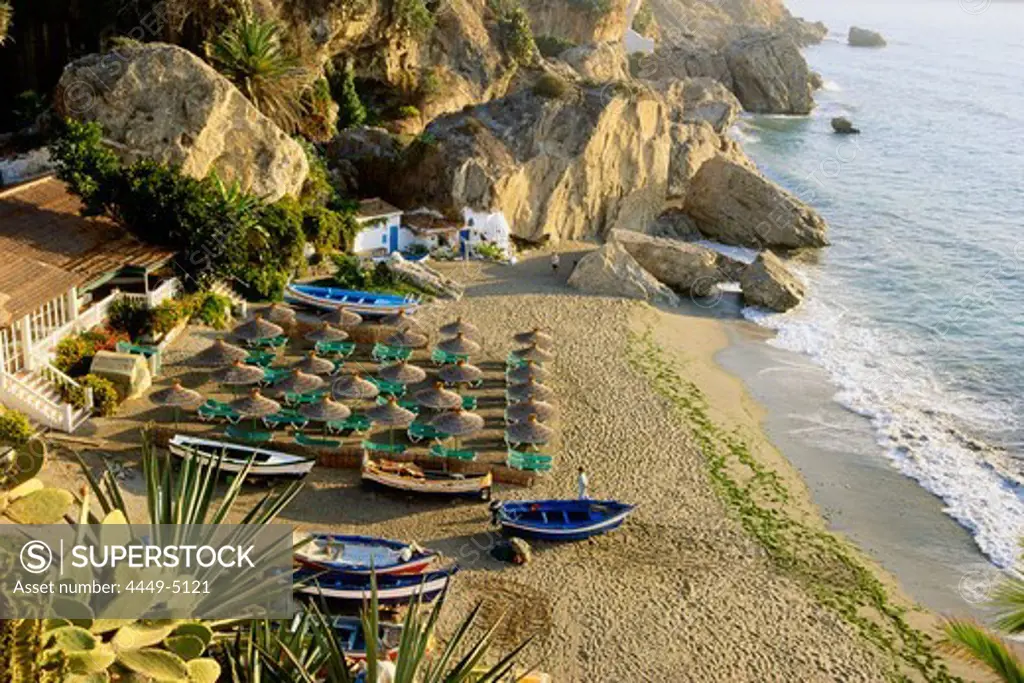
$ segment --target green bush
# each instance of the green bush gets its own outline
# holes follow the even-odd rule
[[[578,46],[573,41],[553,36],[539,36],[535,38],[535,43],[541,55],[547,58],[556,58],[564,52]]]
[[[0,411],[0,443],[17,448],[26,445],[35,432],[28,418],[22,413],[16,410],[8,409]]]
[[[656,21],[650,2],[647,0],[642,2],[640,7],[634,17],[632,24],[632,29],[638,33],[647,37],[651,37],[655,33]]]
[[[397,119],[421,118],[421,111],[416,107],[411,105],[405,105],[398,108],[396,112]]]
[[[354,68],[352,62],[348,61],[343,69],[339,82],[335,88],[337,93],[336,98],[340,108],[338,118],[338,128],[345,129],[363,125],[367,119],[367,112],[358,94],[355,83]]]
[[[226,329],[230,323],[231,300],[222,295],[211,292],[201,292],[193,295],[192,306],[192,314],[191,319],[215,329]]]
[[[520,7],[515,7],[499,20],[499,24],[504,51],[514,63],[524,66],[533,65],[536,61],[537,47],[535,43],[528,14]]]
[[[314,246],[318,253],[322,254],[339,249],[341,244],[342,234],[345,222],[342,214],[324,207],[314,207],[304,211],[303,222],[303,230],[306,240]]]
[[[89,363],[96,352],[94,344],[83,335],[72,335],[59,341],[56,348],[54,366],[61,371],[71,376],[77,376],[86,373]]]
[[[108,322],[112,329],[126,333],[133,341],[150,330],[151,325],[150,312],[142,302],[134,299],[121,298],[115,301],[108,310]]]
[[[505,253],[498,245],[482,242],[473,246],[478,256],[487,260],[494,261],[503,261],[505,257]]]
[[[533,92],[539,96],[551,99],[558,99],[563,97],[568,93],[569,86],[565,80],[555,74],[545,73],[537,81],[533,87]]]
[[[78,380],[80,387],[74,387],[70,385],[61,385],[61,393],[63,400],[78,408],[84,408],[86,404],[85,397],[85,389],[91,388],[93,392],[93,413],[102,416],[110,416],[115,413],[120,403],[121,399],[115,386],[112,382],[106,379],[89,373]]]
[[[338,114],[334,110],[334,104],[329,83],[325,78],[320,78],[314,82],[310,88],[304,92],[302,98],[303,112],[299,127],[300,133],[310,140],[321,142],[328,142],[336,136],[338,131]]]
[[[335,279],[337,283],[341,288],[350,289],[366,289],[370,284],[370,279],[367,272],[363,268],[360,259],[356,256],[349,254],[340,254],[335,256],[334,261],[337,268],[335,274]]]
[[[422,0],[390,0],[391,10],[391,26],[397,34],[417,39],[425,38],[433,29],[435,25],[435,19]]]
[[[151,310],[149,315],[150,319],[150,332],[154,337],[159,337],[170,331],[183,320],[188,317],[188,313],[184,304],[181,300],[168,300]]]

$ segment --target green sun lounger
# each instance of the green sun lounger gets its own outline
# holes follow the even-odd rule
[[[435,457],[455,459],[465,461],[475,461],[477,457],[476,451],[450,449],[440,444],[436,444],[430,447],[430,455]]]
[[[300,429],[305,427],[309,421],[306,417],[293,410],[283,409],[280,412],[263,418],[263,422],[268,428],[285,427],[292,426]]]
[[[311,437],[301,432],[296,432],[294,435],[295,442],[301,445],[314,448],[319,448],[336,449],[341,447],[342,443],[340,440],[327,439],[323,438]]]
[[[245,359],[244,364],[258,366],[265,368],[269,367],[276,359],[276,355],[270,352],[256,350],[258,351],[252,351],[249,356]]]
[[[302,394],[288,392],[284,394],[284,401],[287,406],[295,406],[316,403],[329,393],[329,389],[324,389]]]
[[[259,383],[265,386],[273,384],[286,377],[291,373],[291,370],[284,368],[268,368],[264,367],[264,377]]]
[[[197,413],[200,420],[206,422],[222,420],[232,423],[238,422],[241,418],[239,414],[227,404],[213,399],[210,399],[198,409]]]
[[[322,341],[316,343],[315,348],[318,355],[327,356],[336,355],[344,357],[348,357],[354,353],[356,346],[355,342],[347,341],[340,341],[334,342]]]
[[[424,440],[444,440],[450,438],[448,434],[441,432],[431,425],[417,422],[413,422],[408,428],[407,433],[409,440],[415,443]]]
[[[398,383],[381,380],[377,378],[369,377],[368,380],[377,386],[381,394],[389,396],[399,397],[404,396],[407,392],[407,388],[403,385]]]
[[[257,348],[267,348],[278,349],[283,347],[288,343],[289,339],[287,335],[282,335],[275,337],[264,338],[248,341],[247,343],[250,347]]]
[[[455,354],[446,352],[440,349],[434,349],[431,355],[431,361],[438,366],[451,364],[455,364],[460,361],[469,361],[469,354]]]
[[[522,471],[541,472],[548,472],[552,470],[553,466],[553,456],[540,453],[535,453],[519,451],[509,448],[506,463],[508,467]]]
[[[364,440],[362,446],[364,450],[372,454],[376,454],[391,455],[404,453],[407,449],[406,444],[393,444],[380,443]]]
[[[339,421],[334,421],[327,424],[328,431],[333,433],[350,432],[363,433],[369,431],[371,424],[370,420],[364,415],[354,414],[345,420]]]
[[[412,349],[400,347],[392,347],[378,342],[373,348],[371,355],[372,359],[378,362],[394,362],[408,360],[412,354]]]
[[[462,400],[462,406],[463,410],[476,410],[478,405],[477,397],[471,396],[464,396]]]
[[[133,344],[125,341],[119,341],[116,345],[116,351],[119,353],[123,353],[143,355],[147,357],[159,354],[160,350],[156,347],[150,346]]]
[[[272,432],[251,430],[233,424],[225,428],[225,435],[230,438],[246,441],[250,443],[268,443],[272,441],[274,436]]]

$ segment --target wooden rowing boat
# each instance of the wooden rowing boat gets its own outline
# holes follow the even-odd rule
[[[359,314],[374,316],[393,314],[402,311],[411,314],[417,310],[420,302],[417,298],[370,292],[296,284],[286,287],[285,298],[290,302],[303,304],[326,310],[331,310],[341,307]]]
[[[427,470],[411,463],[402,463],[385,460],[375,461],[364,455],[362,466],[362,478],[365,483],[371,483],[398,490],[425,495],[476,497],[483,501],[490,500],[493,481],[492,474],[459,474],[442,470]]]
[[[332,626],[339,644],[345,657],[355,661],[365,661],[367,657],[365,636],[361,619],[357,617],[342,616],[334,619]],[[404,628],[402,624],[387,622],[379,622],[378,649],[377,653],[380,658],[394,661],[397,657]]]
[[[198,438],[178,434],[169,441],[169,451],[179,458],[196,458],[203,461],[215,464],[219,461],[221,472],[240,473],[251,460],[253,464],[249,472],[250,476],[273,476],[302,477],[309,473],[316,462],[315,458],[219,441]]]
[[[601,501],[585,499],[562,500],[506,501],[494,505],[495,520],[508,534],[552,541],[564,541],[579,540],[605,533],[619,527],[633,510],[635,506],[615,501]]]
[[[430,602],[446,589],[452,577],[458,570],[457,564],[443,569],[417,574],[385,574],[376,576],[377,590],[377,598],[382,603],[407,603],[419,598],[423,602]],[[329,572],[320,574],[306,570],[299,570],[295,575],[296,585],[295,590],[300,593],[339,601],[358,602],[369,601],[372,596],[371,577]]]
[[[436,552],[393,540],[364,536],[314,532],[300,535],[301,540],[313,539],[295,551],[295,560],[303,566],[310,569],[362,575],[374,572],[381,574],[409,574],[422,572],[439,557]]]

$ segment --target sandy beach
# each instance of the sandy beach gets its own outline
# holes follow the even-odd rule
[[[463,301],[431,304],[420,316],[430,330],[459,315],[482,328],[483,366],[501,367],[514,334],[541,324],[555,335],[557,359],[551,366],[561,414],[556,442],[545,450],[557,454],[555,470],[531,489],[498,486],[497,498],[539,498],[575,496],[577,466],[587,469],[593,497],[617,498],[640,506],[621,531],[587,542],[561,546],[535,544],[533,562],[521,568],[503,564],[488,555],[497,539],[484,504],[429,502],[360,489],[358,472],[317,468],[280,521],[305,529],[332,529],[416,541],[458,560],[462,567],[446,610],[449,621],[483,600],[488,620],[507,613],[498,644],[509,648],[525,637],[536,637],[523,662],[537,665],[561,682],[664,681],[880,681],[902,674],[917,680],[944,680],[945,663],[930,659],[917,628],[935,633],[936,617],[910,608],[893,581],[844,542],[828,533],[801,480],[759,429],[764,414],[739,381],[714,364],[714,355],[729,343],[721,321],[627,301],[576,295],[563,284],[576,256],[563,252],[561,272],[553,274],[543,253],[511,266],[453,263],[442,268],[468,285]],[[168,419],[143,398],[128,403],[116,419],[100,420],[94,438],[130,466],[139,419]],[[182,341],[159,386],[180,375],[194,386],[202,377],[178,363],[216,334],[197,330]],[[499,391],[483,394],[480,412],[488,419],[488,432],[465,443],[486,449],[500,431]],[[74,465],[58,455],[48,467],[47,478],[69,485],[80,483]],[[128,489],[141,489],[138,476],[127,480]],[[254,499],[266,490],[255,488],[245,495]]]

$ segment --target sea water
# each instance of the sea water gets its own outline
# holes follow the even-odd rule
[[[747,309],[746,316],[778,332],[770,344],[805,354],[825,370],[836,389],[835,401],[870,420],[877,438],[877,455],[942,499],[945,512],[970,531],[981,552],[1000,567],[1015,563],[1024,531],[1024,422],[1024,84],[1024,4],[979,0],[934,0],[930,2],[888,2],[789,0],[794,14],[825,22],[832,31],[824,43],[806,50],[807,61],[825,78],[825,88],[816,94],[817,108],[810,117],[747,117],[734,132],[766,174],[815,206],[829,222],[831,245],[813,262],[796,265],[809,284],[809,297],[801,307],[783,316]],[[890,45],[882,49],[850,48],[845,37],[851,24],[882,31]],[[829,125],[833,116],[847,116],[863,133],[855,137],[836,136]]]

